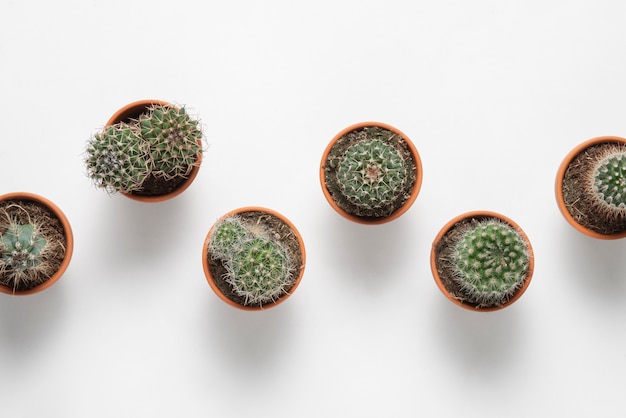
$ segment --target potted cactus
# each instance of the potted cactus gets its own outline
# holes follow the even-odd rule
[[[13,295],[26,295],[41,291],[51,286],[62,276],[69,264],[73,250],[73,235],[69,222],[61,210],[50,201],[38,195],[30,193],[10,193],[0,196],[0,292]]]
[[[191,118],[183,107],[177,107],[165,102],[154,100],[142,100],[130,104],[122,108],[111,117],[102,131],[94,135],[88,142],[85,159],[88,175],[97,187],[105,189],[109,193],[119,192],[132,199],[141,201],[152,202],[167,200],[181,193],[189,186],[196,176],[202,159],[202,140],[203,136],[199,121]]]
[[[207,281],[216,294],[227,304],[244,310],[253,311],[275,306],[287,299],[295,290],[301,281],[304,271],[306,257],[302,237],[293,224],[282,215],[270,209],[258,207],[245,207],[230,212],[220,218],[212,227],[206,237],[202,252],[202,264]]]
[[[523,230],[509,218],[494,212],[484,211],[467,212],[454,218],[444,226],[434,240],[431,252],[431,269],[436,282],[441,291],[456,305],[475,311],[494,311],[509,306],[523,294],[529,285],[534,269],[534,257],[531,245]]]
[[[328,145],[323,154],[320,166],[320,181],[323,192],[328,202],[339,214],[352,221],[364,224],[381,224],[396,219],[408,210],[418,196],[423,176],[421,161],[418,151],[406,135],[392,126],[378,122],[364,122],[347,127],[336,135]]]
[[[561,213],[574,228],[590,237],[601,239],[614,239],[626,237],[626,139],[613,136],[602,136],[585,141],[570,151],[562,162],[557,173],[555,188],[556,200]]]

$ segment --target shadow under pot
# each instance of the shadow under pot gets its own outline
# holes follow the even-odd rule
[[[626,237],[626,139],[613,136],[602,136],[585,141],[569,152],[562,162],[557,173],[555,185],[555,195],[559,209],[569,224],[581,233],[593,238],[608,240]]]
[[[103,188],[110,193],[118,192],[131,199],[144,202],[161,202],[177,196],[187,189],[196,177],[202,160],[203,144],[203,135],[199,121],[190,117],[184,107],[177,107],[167,102],[156,100],[141,100],[129,104],[120,109],[110,118],[102,132],[95,134],[88,143],[85,160],[88,174],[97,187]]]
[[[12,295],[27,295],[39,292],[53,285],[63,275],[69,264],[73,251],[73,234],[68,219],[56,205],[42,196],[25,192],[17,192],[0,196],[0,292]]]
[[[209,285],[219,298],[229,305],[243,310],[254,311],[273,307],[283,302],[295,291],[303,276],[306,259],[304,244],[301,235],[292,223],[282,215],[270,209],[252,206],[238,209],[225,214],[213,225],[206,237],[202,252],[202,263],[204,272]]]
[[[364,122],[347,127],[336,135],[327,146],[322,156],[319,173],[321,186],[325,197],[334,210],[348,220],[367,225],[381,224],[394,220],[406,212],[417,198],[423,178],[421,160],[417,149],[406,135],[394,127],[380,122]]]
[[[494,212],[486,211],[476,211],[466,213],[454,218],[443,227],[434,240],[431,252],[431,268],[436,284],[445,296],[456,305],[474,311],[488,312],[502,309],[509,306],[522,296],[530,283],[534,269],[534,256],[530,242],[521,228],[509,218]]]

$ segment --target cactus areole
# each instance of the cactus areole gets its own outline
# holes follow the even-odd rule
[[[294,292],[302,277],[305,264],[305,256],[304,245],[299,233],[292,224],[281,215],[268,209],[255,207],[250,207],[231,212],[218,220],[208,233],[203,249],[202,260],[207,281],[218,296],[228,304],[246,310],[257,310],[274,306],[282,302]]]
[[[463,307],[474,310],[497,310],[509,305],[519,298],[527,287],[532,276],[534,261],[531,245],[523,231],[511,220],[501,215],[491,212],[473,212],[454,219],[445,226],[434,241],[431,256],[431,265],[435,279],[440,289],[454,302]]]
[[[626,139],[618,137],[597,137],[582,143],[571,151],[563,161],[557,174],[556,185],[556,197],[559,208],[569,223],[584,234],[598,239],[614,239],[626,237]]]
[[[325,196],[329,202],[339,213],[356,222],[373,224],[386,222],[396,218],[406,211],[414,201],[420,189],[422,176],[420,158],[415,147],[405,135],[394,127],[378,122],[366,122],[348,127],[335,136],[325,151],[321,161],[320,178]]]

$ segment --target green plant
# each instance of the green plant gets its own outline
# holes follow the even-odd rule
[[[51,244],[42,234],[38,225],[33,223],[21,224],[17,223],[15,219],[8,219],[8,224],[5,230],[0,235],[0,275],[4,284],[13,288],[31,287],[42,282],[42,275],[47,275],[51,273],[49,263],[47,263],[47,255],[50,251]]]
[[[274,302],[288,292],[295,282],[294,270],[294,263],[291,259],[287,250],[278,242],[272,239],[272,235],[264,228],[256,224],[251,224],[236,215],[231,215],[218,222],[215,226],[209,240],[208,246],[211,257],[220,261],[225,268],[224,281],[228,283],[235,294],[243,299],[243,305],[261,305]]]
[[[617,214],[626,215],[626,152],[616,150],[607,153],[597,160],[593,172],[589,172],[592,177],[588,181],[591,185],[591,194],[596,200],[600,207],[602,207],[610,214]]]
[[[480,307],[498,306],[506,302],[523,283],[528,270],[530,255],[526,241],[516,230],[506,223],[498,220],[486,219],[474,222],[466,227],[460,236],[453,253],[453,277],[468,302],[476,304]]]
[[[150,179],[160,178],[166,181],[188,178],[192,169],[200,164],[199,156],[202,152],[202,131],[198,120],[192,119],[184,109],[171,106],[152,105],[135,119],[131,119],[127,122],[119,122],[106,127],[102,132],[96,134],[88,141],[85,159],[88,175],[96,185],[110,192],[135,193],[146,191],[146,185]]]

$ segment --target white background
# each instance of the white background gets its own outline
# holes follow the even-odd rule
[[[4,417],[327,417],[540,416],[623,417],[626,363],[626,241],[595,241],[570,228],[557,210],[553,192],[555,173],[563,157],[578,143],[598,135],[626,135],[626,1],[485,1],[264,1],[0,0],[0,192],[30,191],[51,199],[67,214],[75,233],[75,252],[64,278],[45,292],[25,297],[0,296],[0,415]],[[202,120],[209,147],[195,183],[178,198],[161,204],[143,204],[96,189],[85,175],[82,156],[86,142],[120,106],[147,97],[183,104]],[[226,211],[245,205],[261,205],[284,213],[303,233],[308,259],[303,281],[291,298],[280,306],[258,313],[239,311],[219,301],[206,282],[201,267],[201,244],[212,223]],[[411,137],[422,157],[425,179],[416,203],[404,216],[387,225],[368,227],[348,222],[331,210],[320,190],[317,167],[326,144],[344,126],[373,119],[394,125]],[[523,227],[535,248],[536,272],[527,293],[511,307],[495,313],[467,312],[445,299],[433,281],[428,258],[434,235],[454,216],[478,208],[504,213]]]

